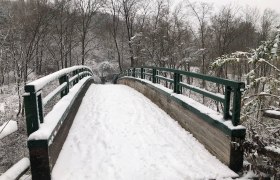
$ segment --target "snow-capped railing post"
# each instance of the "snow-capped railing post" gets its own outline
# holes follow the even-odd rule
[[[231,87],[229,86],[225,86],[225,94],[224,109],[224,119],[229,119],[230,117],[229,111],[230,109],[230,103]]]
[[[60,76],[59,81],[60,85],[64,83],[67,83],[66,88],[62,91],[61,92],[61,97],[62,97],[68,94],[69,92],[69,79],[68,75],[65,75],[61,77]]]
[[[32,133],[38,130],[39,128],[40,123],[39,112],[41,112],[43,111],[38,109],[39,104],[37,100],[41,98],[41,94],[38,99],[38,97],[37,98],[37,93],[34,86],[25,86],[25,92],[27,92],[23,95],[24,97],[25,112],[26,116],[27,132],[28,136]],[[42,106],[41,107],[42,109]]]

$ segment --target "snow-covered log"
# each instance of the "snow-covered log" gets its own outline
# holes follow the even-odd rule
[[[15,164],[3,174],[0,176],[0,180],[16,180],[20,178],[29,168],[30,166],[30,162],[28,158],[24,158],[22,159]]]

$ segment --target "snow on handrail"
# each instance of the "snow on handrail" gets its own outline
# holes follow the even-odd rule
[[[76,79],[80,76],[88,74],[88,72],[82,72],[80,73],[79,73],[69,79],[69,83],[70,83]],[[91,74],[92,74],[92,73],[91,72]]]
[[[46,76],[34,81],[30,83],[25,86],[24,100],[26,116],[27,128],[27,134],[29,135],[35,131],[37,131],[44,122],[44,106],[55,97],[60,93],[60,97],[62,98],[68,94],[71,87],[78,83],[82,79],[87,76],[93,76],[91,69],[85,66],[74,66],[72,67],[63,69],[59,71]],[[42,95],[43,89],[46,85],[55,80],[59,80],[59,85],[51,92],[46,95],[43,100]]]
[[[64,89],[66,88],[67,84],[65,81],[64,83],[59,86],[45,97],[43,100],[43,106],[44,106],[51,100],[59,93]]]
[[[72,67],[66,68],[56,72],[43,77],[32,82],[27,84],[27,86],[34,86],[34,90],[37,91],[38,91],[44,87],[46,85],[54,80],[58,79],[59,78],[64,75],[79,69],[84,69],[82,68],[89,70],[91,72],[92,72],[91,69],[86,66],[74,66]]]

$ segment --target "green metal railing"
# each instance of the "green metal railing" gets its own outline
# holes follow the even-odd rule
[[[158,83],[162,80],[173,85],[173,91],[178,94],[182,94],[182,88],[185,88],[200,94],[223,104],[223,115],[224,119],[231,119],[233,125],[235,126],[239,125],[240,119],[241,97],[242,90],[246,87],[244,83],[216,77],[204,75],[202,74],[173,69],[158,67],[140,67],[138,68],[133,68],[125,70],[122,74],[122,76],[131,76],[136,78],[147,79],[154,83]],[[189,81],[191,77],[202,80],[204,82],[210,82],[215,83],[224,87],[224,95],[213,92],[191,85]],[[232,104],[232,112],[230,115],[231,96],[233,93]],[[186,77],[187,82],[183,82],[183,77]],[[169,77],[166,75],[169,74]],[[161,74],[165,74],[164,76]]]
[[[27,132],[28,136],[39,129],[40,123],[44,123],[44,108],[49,102],[60,94],[60,98],[61,98],[68,94],[70,88],[79,82],[83,78],[87,76],[92,76],[92,71],[88,67],[84,66],[73,66],[75,67],[66,68],[44,77],[34,81],[24,86],[24,90],[25,88],[24,98],[25,112],[26,116]],[[59,82],[59,86],[55,88],[55,89],[43,98],[42,99],[42,94],[43,88],[47,86],[51,82],[56,80],[60,81]]]

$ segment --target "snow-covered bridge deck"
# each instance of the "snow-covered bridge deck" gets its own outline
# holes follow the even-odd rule
[[[52,179],[57,180],[78,180],[88,179],[109,180],[129,180],[133,179],[145,180],[160,179],[158,180],[171,179],[216,179],[230,177],[236,177],[237,175],[207,151],[190,133],[186,131],[174,120],[162,110],[143,95],[127,86],[121,85],[96,85],[92,84],[88,90],[81,104],[67,138],[60,153],[57,161],[52,171]]]

